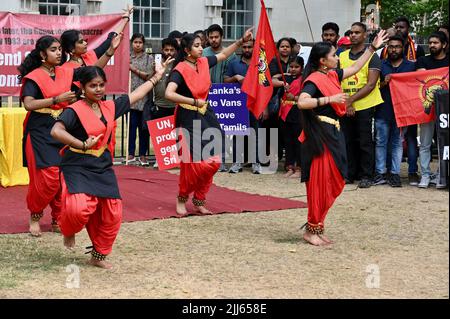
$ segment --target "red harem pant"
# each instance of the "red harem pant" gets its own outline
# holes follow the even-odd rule
[[[219,156],[214,156],[208,160],[199,162],[187,163],[181,162],[180,165],[179,192],[179,197],[189,197],[190,193],[194,193],[193,197],[197,200],[204,201],[206,200],[206,195],[213,181],[213,176],[219,169],[221,160]]]
[[[25,150],[30,181],[26,198],[27,206],[31,214],[40,214],[49,204],[52,209],[51,216],[52,214],[52,219],[56,221],[61,212],[61,189],[59,172],[60,172],[58,165],[45,168],[37,168],[30,135],[28,134],[26,141]]]
[[[63,211],[58,220],[61,231],[64,236],[71,236],[79,232],[85,226],[94,248],[99,253],[105,255],[109,254],[112,250],[113,244],[118,234],[122,219],[122,203],[121,199],[102,198],[82,193],[73,194],[69,193],[63,174],[61,174],[62,194]]]
[[[314,233],[322,233],[324,228],[324,221],[328,212],[335,200],[341,193],[345,185],[345,181],[337,167],[333,158],[328,148],[325,145],[324,149],[324,153],[320,156],[313,159],[311,164],[309,181],[306,182],[308,213],[308,221],[307,230]]]

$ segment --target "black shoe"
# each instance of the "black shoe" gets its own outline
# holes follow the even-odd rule
[[[401,184],[400,176],[397,174],[391,174],[388,182],[391,187],[402,187],[402,182]]]
[[[381,185],[386,184],[386,178],[385,174],[377,174],[374,178],[372,184],[375,185]]]
[[[359,188],[370,188],[372,186],[372,182],[368,179],[367,178],[363,178],[363,180],[362,178],[358,185]]]
[[[353,184],[354,182],[354,180],[349,179],[345,178],[345,182],[346,186],[348,184]]]
[[[408,179],[409,185],[413,186],[417,186],[419,183],[420,179],[418,174],[416,173],[412,173],[408,174]]]

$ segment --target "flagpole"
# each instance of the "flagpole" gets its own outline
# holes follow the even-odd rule
[[[304,0],[302,0],[302,2],[304,9],[307,20],[308,25],[310,32],[313,43],[315,43],[315,42],[311,26],[307,10],[305,4]]]
[[[279,53],[277,49],[275,52],[275,54],[278,66],[281,72],[282,78],[284,85],[288,84],[287,83],[284,74],[280,59]],[[261,10],[265,9],[266,8],[265,5],[264,0],[260,0],[261,4]],[[273,35],[272,29],[270,30],[272,34]],[[269,28],[271,29],[271,27]]]

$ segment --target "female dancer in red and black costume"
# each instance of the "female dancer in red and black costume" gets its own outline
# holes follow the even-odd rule
[[[62,205],[62,212],[57,220],[64,238],[64,245],[69,248],[73,248],[75,244],[75,234],[85,226],[92,242],[92,255],[89,264],[104,268],[111,268],[110,264],[105,261],[106,256],[111,252],[114,241],[119,231],[122,217],[122,205],[116,178],[112,166],[112,157],[108,147],[113,131],[115,120],[130,110],[130,104],[134,103],[143,98],[161,78],[165,68],[174,59],[168,59],[150,80],[140,86],[128,96],[124,95],[112,101],[102,101],[105,91],[106,76],[102,69],[94,66],[85,67],[81,69],[79,78],[81,86],[85,93],[85,98],[69,106],[60,116],[50,133],[55,139],[68,146],[63,155],[61,163]]]
[[[123,31],[130,19],[130,15],[133,11],[133,7],[129,6],[127,8],[122,10],[126,12],[122,16],[123,20],[115,30],[115,32],[110,32],[106,40],[98,47],[90,51],[87,50],[87,41],[85,40],[81,31],[73,29],[67,30],[60,37],[62,48],[65,56],[63,58],[63,67],[75,69],[84,66],[90,66],[95,65],[98,59],[105,54],[109,57],[113,57],[114,51],[110,48],[112,39],[118,36],[123,37]],[[69,60],[66,61],[67,55],[69,56]],[[78,88],[80,83],[75,83]]]
[[[201,39],[198,35],[188,34],[181,39],[181,49],[177,59],[181,61],[172,71],[166,90],[166,98],[171,101],[177,103],[175,125],[189,134],[188,149],[182,149],[180,169],[179,192],[177,199],[176,210],[179,215],[187,214],[185,205],[191,193],[193,193],[193,203],[197,211],[203,215],[212,213],[204,207],[206,200],[206,195],[213,181],[213,177],[220,165],[222,148],[213,148],[206,158],[201,158],[200,154],[193,153],[194,143],[201,146],[200,150],[202,154],[205,146],[214,139],[202,140],[202,133],[209,128],[215,128],[219,133],[221,130],[220,125],[213,110],[208,104],[207,99],[211,83],[209,69],[227,58],[243,43],[252,39],[251,28],[245,32],[244,37],[226,48],[219,54],[209,57],[202,57]],[[200,122],[200,134],[194,134],[194,121]]]
[[[301,116],[303,129],[300,139],[302,143],[301,170],[301,180],[306,182],[308,209],[308,220],[303,238],[313,245],[324,245],[333,243],[324,234],[324,221],[329,209],[344,188],[346,173],[346,156],[344,135],[340,130],[339,118],[346,113],[346,106],[345,102],[348,96],[342,92],[340,82],[344,79],[356,74],[364,65],[372,55],[387,39],[382,29],[367,50],[351,67],[336,70],[338,58],[335,53],[336,49],[330,44],[326,42],[317,43],[312,48],[308,62],[303,75],[303,88],[298,100],[298,106],[301,110]]]
[[[60,161],[59,151],[62,145],[50,136],[50,131],[57,117],[70,102],[75,100],[75,93],[71,91],[72,82],[77,79],[77,70],[59,67],[62,53],[59,40],[51,36],[44,36],[37,40],[35,49],[29,54],[18,68],[22,84],[21,93],[21,98],[28,113],[24,122],[23,153],[24,166],[28,167],[30,180],[27,197],[27,207],[31,213],[30,224],[30,233],[34,236],[41,236],[39,221],[43,214],[44,208],[50,204],[52,211],[52,225],[54,231],[58,231],[56,221],[61,208],[60,199],[59,165]],[[100,66],[104,66],[110,58],[103,55],[96,63]],[[119,45],[114,40],[112,45]]]
[[[111,45],[112,41],[121,40],[123,36],[123,31],[129,22],[130,20],[130,16],[134,9],[132,6],[128,5],[126,9],[123,9],[122,21],[114,31],[109,33],[107,39],[98,47],[93,50],[87,51],[87,41],[85,40],[81,31],[73,29],[67,30],[61,35],[61,43],[64,54],[62,67],[66,68],[74,69],[83,66],[88,66],[97,65],[97,60],[103,56],[112,57],[118,45],[114,48]],[[71,87],[72,91],[76,92],[78,100],[83,93],[80,89],[80,83],[76,80]],[[112,155],[114,155],[115,141],[115,135],[114,133],[109,146]],[[115,132],[117,124],[115,121],[113,131]],[[69,61],[66,61],[68,55]]]

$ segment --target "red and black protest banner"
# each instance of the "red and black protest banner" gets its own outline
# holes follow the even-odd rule
[[[402,127],[415,124],[427,123],[436,119],[436,113],[434,103],[434,93],[439,90],[448,90],[449,86],[449,67],[443,67],[443,68],[421,71],[392,74],[390,84],[390,89],[397,125],[398,127]]]

